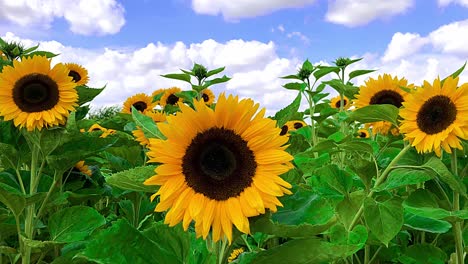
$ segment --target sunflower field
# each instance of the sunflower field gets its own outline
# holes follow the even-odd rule
[[[189,70],[162,75],[174,81],[174,87],[156,89],[150,94],[140,93],[130,97],[119,106],[90,111],[90,102],[106,88],[88,87],[88,72],[83,66],[73,63],[55,63],[56,54],[0,40],[0,263],[45,264],[91,263],[110,264],[180,263],[197,264],[248,263],[341,263],[345,264],[396,263],[465,263],[468,240],[467,218],[468,126],[468,84],[458,80],[464,65],[451,75],[415,84],[408,82],[404,77],[381,74],[357,86],[354,79],[374,71],[365,69],[350,71],[347,67],[361,59],[338,58],[332,66],[312,65],[307,59],[296,73],[280,77],[289,81],[283,88],[297,92],[297,98],[273,116],[266,116],[266,110],[251,99],[223,93],[216,96],[209,87],[230,81],[221,68],[210,70],[197,63]],[[177,86],[182,82],[190,83],[191,90],[183,90]],[[339,96],[333,98],[325,91],[335,89]]]

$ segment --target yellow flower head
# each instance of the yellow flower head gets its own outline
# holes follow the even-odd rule
[[[136,108],[139,112],[146,114],[146,112],[153,111],[153,110],[157,103],[153,101],[153,97],[147,95],[143,93],[139,93],[126,99],[123,106],[122,113],[132,114],[132,106]]]
[[[425,81],[423,86],[414,93],[407,101],[403,103],[404,108],[400,110],[400,115],[403,119],[400,128],[400,133],[404,134],[404,139],[408,140],[416,149],[420,153],[430,152],[434,151],[438,157],[441,155],[441,147],[450,154],[452,148],[463,149],[459,139],[468,139],[468,82],[457,88],[459,79],[457,78],[448,77],[442,85],[440,78],[438,78],[431,84]]]
[[[159,104],[163,107],[165,107],[167,105],[177,105],[178,102],[182,102],[182,98],[180,98],[175,94],[183,91],[179,88],[177,87],[173,87],[171,88],[165,89],[164,94],[161,98]]]
[[[331,107],[336,109],[340,109],[341,103],[341,97],[339,96],[332,98],[330,104]],[[350,106],[350,102],[349,99],[345,96],[343,96],[343,109],[347,110]]]
[[[81,85],[85,85],[88,83],[89,79],[88,72],[85,68],[78,64],[74,63],[66,63],[65,65],[69,70],[69,71],[68,75],[73,78],[73,80],[78,86]]]
[[[195,110],[179,102],[180,111],[176,115],[167,117],[167,122],[157,124],[159,129],[167,139],[149,139],[149,162],[161,163],[155,170],[156,175],[144,181],[148,185],[160,185],[159,189],[151,198],[159,197],[159,204],[155,207],[156,212],[168,211],[164,222],[172,226],[182,222],[185,231],[191,222],[195,220],[195,231],[198,237],[206,238],[211,229],[214,242],[225,237],[232,243],[232,225],[244,233],[250,233],[249,218],[263,214],[269,209],[274,212],[282,205],[277,197],[290,193],[291,185],[278,176],[291,170],[293,157],[284,150],[288,137],[279,136],[280,130],[275,121],[264,117],[265,109],[257,113],[259,106],[249,99],[240,100],[236,97],[222,94],[219,98],[215,110],[207,106],[204,101],[194,101]]]
[[[51,69],[50,60],[42,56],[32,56],[34,57],[24,58],[20,61],[16,60],[13,61],[13,66],[5,66],[0,74],[0,116],[3,116],[5,121],[13,120],[15,126],[20,127],[26,127],[28,131],[64,124],[71,111],[74,111],[78,100],[78,95],[75,87],[76,85],[68,75],[68,69],[62,64],[57,64]]]
[[[214,93],[209,89],[204,89],[201,96],[203,100],[207,105],[211,105],[214,101],[215,97]]]
[[[370,136],[370,134],[368,130],[366,129],[359,129],[357,132],[358,135],[357,138],[369,138]]]
[[[92,176],[92,172],[89,168],[85,163],[84,161],[79,161],[74,167],[76,170],[90,177]]]

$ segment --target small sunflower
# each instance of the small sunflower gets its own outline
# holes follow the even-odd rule
[[[134,136],[136,141],[140,143],[140,145],[145,146],[149,144],[149,140],[146,137],[143,131],[140,127],[137,126],[137,129],[132,131],[133,136]],[[152,118],[152,119],[155,123],[162,122],[166,121],[166,116],[163,112],[159,111],[153,111],[151,112],[147,112],[146,115]]]
[[[214,102],[215,96],[213,92],[209,89],[204,89],[201,96],[206,105],[210,105]]]
[[[92,172],[88,166],[86,165],[84,161],[80,161],[74,166],[74,170],[76,170],[76,171],[84,174],[90,177],[92,176]]]
[[[159,101],[161,100],[154,100],[154,97],[160,95],[164,93],[166,89],[161,88],[163,89],[158,89],[152,92],[151,97],[152,97],[154,102],[159,105]]]
[[[289,136],[289,128],[288,124],[284,124],[281,128],[281,130],[279,134],[280,136],[284,136],[285,135]]]
[[[368,130],[366,129],[359,129],[357,132],[358,135],[357,138],[369,138],[370,136],[370,134]]]
[[[410,84],[410,86],[405,78],[399,79],[388,74],[383,74],[383,76],[379,75],[377,79],[371,78],[365,82],[365,85],[361,86],[359,93],[354,101],[354,103],[357,108],[361,108],[369,105],[378,104],[391,104],[399,108],[401,107],[403,103],[409,95],[409,93],[399,87],[406,87],[411,88],[415,85]]]
[[[179,102],[180,111],[176,116],[167,116],[167,122],[157,124],[159,129],[167,139],[150,139],[149,152],[149,162],[161,163],[155,170],[156,174],[144,182],[148,185],[160,185],[158,192],[153,195],[152,199],[159,195],[160,201],[154,211],[161,212],[168,210],[164,222],[172,227],[182,221],[185,231],[191,222],[195,220],[195,231],[198,237],[206,238],[211,228],[213,241],[226,237],[232,243],[232,225],[245,234],[250,232],[248,217],[264,214],[267,208],[274,212],[282,205],[277,197],[290,193],[291,185],[278,176],[291,169],[293,156],[284,151],[288,138],[279,135],[280,129],[275,126],[276,122],[264,117],[265,109],[257,113],[259,105],[247,98],[239,101],[238,97],[226,97],[223,93],[219,98],[215,110],[211,109],[202,101],[194,101],[195,110]]]
[[[74,111],[77,105],[78,95],[75,87],[76,85],[68,75],[68,70],[64,65],[60,63],[51,68],[50,62],[52,61],[42,56],[34,56],[31,58],[25,57],[21,61],[13,60],[13,66],[4,66],[0,76],[0,115],[7,121],[12,119],[16,127],[26,127],[29,132],[36,129],[64,124],[71,111]]]
[[[375,122],[366,124],[366,128],[368,128],[372,129],[372,133],[374,134],[378,134],[387,135],[389,131],[390,131],[392,127],[392,123],[387,121],[378,121],[380,122]]]
[[[65,66],[69,69],[69,73],[68,75],[73,78],[73,80],[78,86],[87,84],[89,80],[88,71],[82,66],[78,64],[74,63],[66,63]]]
[[[99,137],[104,138],[105,138],[110,135],[114,135],[117,131],[113,129],[106,129],[106,131],[104,131],[104,133]]]
[[[341,98],[342,97],[338,96],[331,99],[330,106],[335,109],[340,109],[341,103]],[[347,110],[350,106],[350,102],[349,99],[345,96],[343,96],[343,109]]]
[[[289,129],[289,131],[294,131],[301,128],[305,126],[307,126],[307,125],[304,121],[300,120],[292,120],[285,123],[288,125]]]
[[[165,89],[164,95],[161,98],[159,104],[163,107],[165,107],[167,105],[177,105],[177,103],[182,101],[183,100],[174,94],[181,92],[182,91],[180,88],[176,87],[172,87],[172,88]]]
[[[132,106],[136,108],[139,112],[146,114],[146,112],[154,110],[153,109],[157,103],[153,101],[153,97],[147,95],[143,93],[139,93],[126,99],[126,100],[123,107],[122,112],[123,113],[131,114]]]
[[[243,253],[244,251],[244,249],[243,248],[240,248],[233,250],[231,254],[228,258],[228,263],[230,263],[237,259],[239,255]]]
[[[99,131],[101,131],[106,132],[107,130],[107,129],[103,127],[96,123],[97,124],[93,124],[88,130],[88,132]]]
[[[441,146],[446,152],[451,153],[451,148],[463,149],[459,139],[468,139],[468,82],[457,88],[459,78],[448,77],[442,85],[439,78],[435,79],[432,85],[429,82],[425,81],[423,86],[419,89],[403,104],[404,108],[400,110],[400,115],[403,119],[401,122],[400,131],[404,136],[419,153],[429,152],[434,151],[437,156],[441,157]]]

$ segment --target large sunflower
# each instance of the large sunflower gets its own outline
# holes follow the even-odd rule
[[[403,119],[400,127],[400,131],[416,150],[421,153],[434,151],[438,157],[441,155],[441,146],[446,152],[451,153],[451,148],[463,149],[459,138],[464,139],[468,139],[468,82],[457,88],[459,78],[448,77],[442,85],[439,78],[435,80],[432,85],[425,80],[423,87],[420,88],[403,104],[404,108],[400,110],[400,115]]]
[[[153,97],[147,95],[143,93],[139,93],[126,99],[123,106],[122,113],[126,113],[131,114],[132,106],[134,107],[140,112],[145,114],[150,111],[153,111],[153,108],[156,106],[157,102],[153,102]]]
[[[176,87],[172,87],[172,88],[165,89],[164,93],[160,100],[159,104],[163,107],[164,107],[167,105],[177,105],[177,103],[182,101],[182,98],[181,98],[174,94],[181,92],[182,91],[180,88]]]
[[[412,88],[413,86],[412,84],[408,85],[406,78],[399,79],[388,74],[382,74],[384,75],[379,75],[377,79],[369,78],[365,83],[365,85],[361,86],[359,93],[354,101],[354,103],[357,108],[361,108],[369,105],[378,104],[391,104],[399,108],[409,95],[406,91],[399,87],[405,87]]]
[[[51,61],[45,57],[41,56],[34,56],[31,58],[24,57],[21,61],[13,60],[13,66],[5,66],[0,74],[0,115],[4,117],[4,120],[13,120],[15,126],[26,127],[29,132],[37,128],[40,130],[44,127],[55,126],[60,124],[64,124],[70,112],[74,110],[77,105],[78,95],[75,87],[76,85],[68,75],[68,70],[64,65],[60,63],[51,68]]]
[[[149,162],[161,163],[155,170],[156,175],[146,180],[145,184],[162,186],[152,197],[160,196],[160,201],[154,210],[160,212],[168,210],[164,221],[172,227],[182,221],[185,231],[193,219],[195,223],[195,230],[198,237],[206,238],[211,228],[213,241],[217,241],[225,236],[232,243],[232,225],[245,234],[250,232],[248,217],[256,216],[265,213],[266,208],[274,212],[282,205],[276,197],[291,193],[288,189],[291,185],[278,176],[290,170],[293,157],[285,152],[287,137],[279,136],[280,128],[275,127],[275,121],[264,117],[265,109],[257,113],[259,105],[248,99],[240,100],[230,95],[227,99],[223,93],[219,98],[215,110],[210,109],[203,101],[194,101],[195,110],[179,102],[181,111],[176,116],[167,116],[167,123],[158,123],[158,128],[168,139],[150,139]]]
[[[149,140],[146,137],[143,131],[140,127],[137,126],[137,129],[132,131],[133,136],[134,136],[136,141],[140,143],[140,145],[145,146],[149,144]],[[146,115],[152,118],[152,119],[155,123],[162,122],[166,121],[166,116],[163,112],[159,111],[151,111],[153,112],[148,112]]]
[[[204,89],[202,92],[201,96],[206,105],[210,105],[214,102],[215,96],[213,92],[209,89]]]
[[[73,80],[78,86],[81,85],[85,85],[88,83],[89,79],[88,73],[87,69],[86,69],[80,65],[75,63],[66,63],[65,65],[69,70],[69,71],[68,75],[73,78]]]
[[[342,97],[338,96],[331,99],[330,106],[335,109],[340,109],[341,105],[341,98]],[[349,99],[345,96],[343,98],[343,109],[347,110],[350,106],[350,102]]]

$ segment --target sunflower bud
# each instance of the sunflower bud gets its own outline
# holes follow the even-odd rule
[[[336,66],[340,67],[344,67],[348,66],[351,62],[351,59],[343,57],[340,57],[334,62]]]
[[[193,68],[192,71],[195,76],[198,80],[201,80],[207,77],[207,68],[202,65],[198,64],[195,63]]]

